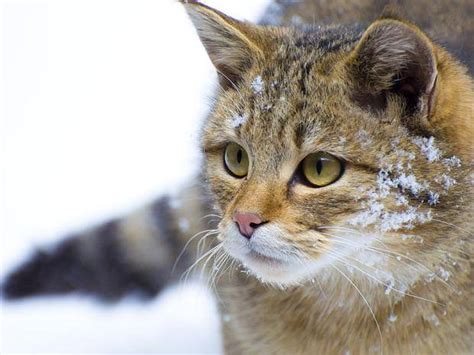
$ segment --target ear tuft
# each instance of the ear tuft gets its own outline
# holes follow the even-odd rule
[[[412,25],[394,19],[383,19],[376,22],[370,26],[364,34],[349,60],[350,71],[356,84],[356,92],[354,96],[362,105],[379,111],[384,108],[389,94],[401,96],[404,100],[407,114],[410,115],[420,112],[429,114],[437,74],[436,61],[431,42],[419,29]]]
[[[252,60],[263,57],[263,50],[258,46],[256,38],[258,37],[255,26],[234,19],[218,11],[193,0],[187,0],[182,2],[212,62],[216,68],[220,78],[221,85],[224,89],[235,86],[243,73],[251,64]]]

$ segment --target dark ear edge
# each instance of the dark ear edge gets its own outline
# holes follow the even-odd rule
[[[226,89],[230,87],[235,87],[244,71],[250,66],[252,60],[265,57],[263,51],[258,44],[258,34],[256,33],[255,26],[239,21],[228,16],[197,1],[180,1],[184,6],[186,11],[194,25],[197,31],[198,35],[219,75],[220,83],[222,88]]]
[[[419,113],[429,116],[433,102],[437,73],[437,63],[432,44],[428,37],[414,25],[390,18],[384,18],[373,23],[364,34],[350,57],[348,64],[352,79],[355,83],[354,98],[361,106],[377,111],[382,111],[386,107],[388,95],[397,95],[404,99],[405,109],[405,114],[410,116]]]

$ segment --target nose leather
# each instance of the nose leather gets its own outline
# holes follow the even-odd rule
[[[236,212],[233,217],[233,221],[237,223],[240,233],[246,238],[250,239],[254,232],[262,223],[262,221],[259,215],[255,213],[248,213]]]

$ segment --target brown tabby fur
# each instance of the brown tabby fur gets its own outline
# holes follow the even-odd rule
[[[206,153],[208,181],[222,217],[219,227],[223,250],[248,266],[220,277],[217,289],[224,321],[225,351],[230,354],[358,354],[370,353],[405,354],[463,354],[472,351],[470,253],[469,232],[473,230],[472,213],[473,106],[474,102],[473,84],[464,67],[414,25],[395,16],[386,15],[372,24],[363,35],[351,29],[305,32],[283,27],[259,27],[237,21],[200,4],[192,2],[185,5],[204,45],[221,75],[222,89],[203,131],[203,147]],[[407,197],[423,211],[431,211],[433,219],[415,224],[413,228],[396,228],[382,232],[372,225],[355,228],[349,222],[369,196],[360,193],[360,187],[375,187],[378,171],[387,164],[408,163],[408,158],[395,152],[397,148],[413,154],[412,171],[417,180],[426,182],[440,193],[439,203],[429,206],[426,195]],[[245,254],[250,244],[238,243],[232,216],[237,211],[258,213],[267,224],[278,228],[268,231],[272,235],[259,241],[258,250],[268,257],[276,257],[282,249],[289,254],[303,255],[300,268],[332,251],[343,228],[352,228],[352,235],[376,235],[381,240],[380,249],[388,253],[386,261],[375,266],[358,261],[368,249],[322,266],[312,275],[293,280],[279,269],[271,271],[271,263],[251,261]],[[307,155],[316,151],[328,152],[346,161],[346,172],[335,184],[319,189],[311,188],[292,179],[299,163]],[[419,93],[420,107],[411,113],[394,88],[393,74],[408,68],[413,57],[423,62],[412,74],[421,77],[426,69],[427,90]],[[430,161],[412,141],[420,135],[435,138],[443,159],[456,155],[463,164],[449,172],[458,183],[445,191],[438,180],[448,169],[444,160]],[[251,160],[249,176],[238,180],[227,173],[222,162],[223,149],[228,142],[236,142],[246,148]],[[395,284],[406,288],[389,292],[374,276],[379,267],[395,275]],[[384,203],[393,211],[399,210],[393,196],[384,196]],[[261,92],[251,85],[260,75],[265,86]],[[234,127],[231,120],[237,116],[248,117],[241,126]],[[369,143],[361,141],[357,134],[362,129],[370,138]],[[437,270],[435,280],[427,280],[428,270]],[[349,273],[347,264],[357,268]],[[327,226],[333,232],[324,233]]]
[[[202,132],[202,147],[205,154],[205,182],[211,193],[216,213],[211,213],[207,193],[200,186],[182,190],[177,199],[162,198],[121,219],[117,219],[68,238],[51,250],[37,252],[34,257],[14,271],[2,286],[6,297],[17,298],[38,294],[86,291],[110,300],[136,290],[152,296],[195,261],[195,251],[211,240],[213,249],[208,249],[195,265],[210,266],[210,282],[215,288],[222,315],[225,352],[229,354],[473,354],[471,249],[473,226],[473,114],[474,96],[473,81],[466,68],[449,53],[455,53],[473,73],[473,1],[391,1],[404,9],[409,20],[390,9],[373,22],[389,0],[331,1],[307,0],[275,0],[261,22],[284,27],[258,26],[241,22],[192,0],[184,4],[219,75],[220,90]],[[298,167],[304,156],[317,151],[328,152],[344,161],[345,171],[338,181],[323,188],[313,188],[302,182]],[[234,179],[223,166],[223,152],[227,143],[236,141],[246,149],[251,160],[247,178]],[[266,222],[249,241],[240,236],[231,216],[237,211],[258,213]],[[417,212],[402,223],[375,213],[369,209],[380,204],[390,216],[401,216],[410,208]],[[433,136],[436,150],[421,151]],[[261,258],[249,257],[249,250],[257,251]],[[285,261],[283,267],[268,256]],[[447,158],[458,157],[461,165]],[[254,81],[261,76],[260,87]]]

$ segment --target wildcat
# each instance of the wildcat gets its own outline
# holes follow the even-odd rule
[[[202,148],[204,155],[203,184],[186,189],[176,198],[165,197],[122,219],[117,219],[65,240],[52,251],[39,252],[10,276],[5,285],[5,294],[11,298],[34,294],[86,290],[111,300],[136,289],[154,296],[171,278],[195,267],[193,251],[209,245],[197,260],[209,269],[222,317],[225,351],[230,354],[293,353],[311,354],[374,353],[460,354],[472,352],[470,239],[472,234],[473,82],[465,67],[417,27],[390,9],[369,25],[275,27],[243,23],[195,1],[183,3],[219,75],[219,92],[202,131]],[[281,13],[262,21],[302,22],[320,2],[280,2]],[[453,29],[455,42],[472,29],[468,21],[464,32],[450,22],[439,22],[437,29]],[[218,219],[210,227],[202,216]],[[427,8],[415,4],[414,13]],[[347,9],[351,3],[341,1]]]

